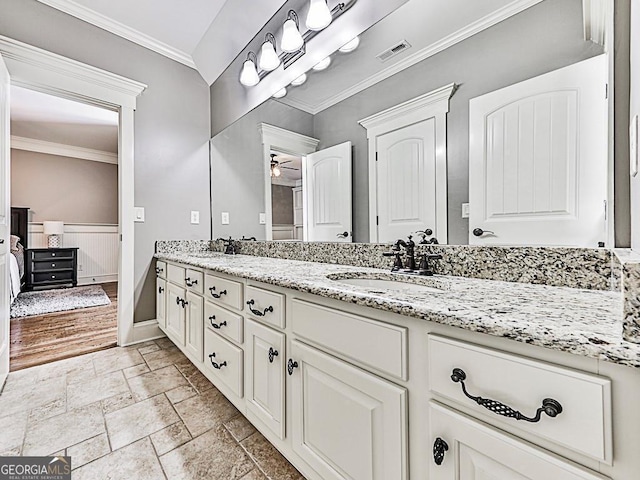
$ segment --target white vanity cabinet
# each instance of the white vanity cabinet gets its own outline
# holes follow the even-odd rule
[[[406,389],[359,369],[348,363],[294,340],[287,367],[290,376],[293,450],[312,466],[323,480],[345,480],[349,479],[368,480],[407,479],[407,420]]]
[[[187,305],[186,312],[186,320],[185,348],[190,358],[200,362],[203,360],[203,326],[204,304],[204,298],[189,291],[186,294]]]
[[[166,300],[166,323],[165,332],[174,343],[181,347],[185,344],[186,309],[187,303],[186,294],[186,290],[169,281],[166,288],[167,297]]]

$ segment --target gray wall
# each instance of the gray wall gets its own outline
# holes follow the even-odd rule
[[[31,221],[38,222],[49,220],[58,220],[68,223],[118,224],[118,169],[117,165],[66,157],[12,149],[11,154],[11,206],[30,207]]]
[[[292,187],[272,184],[272,224],[293,224],[294,219],[293,204],[293,191]]]
[[[386,80],[314,116],[314,136],[321,140],[320,149],[351,139],[354,147],[353,187],[354,191],[354,242],[367,242],[369,237],[368,210],[368,164],[366,130],[356,123],[360,119],[455,81],[460,87],[451,100],[448,122],[448,208],[449,244],[468,244],[468,220],[461,218],[461,204],[468,201],[468,162],[469,150],[468,133],[469,99],[602,53],[602,49],[594,43],[583,41],[582,0],[547,0]]]
[[[275,125],[294,132],[310,136],[313,132],[313,116],[309,114],[272,100],[268,100],[217,135],[211,140],[211,174],[213,233],[214,238],[227,237],[231,236],[235,238],[255,236],[259,240],[266,238],[265,226],[259,224],[259,213],[265,212],[265,167],[269,159],[263,158],[263,148],[261,136],[258,127],[260,123]],[[221,225],[221,212],[230,212],[230,225]]]
[[[155,301],[154,274],[151,268],[155,241],[159,239],[201,239],[209,237],[208,211],[209,207],[208,160],[209,118],[209,88],[196,71],[34,0],[0,0],[0,34],[147,84],[148,88],[138,100],[135,116],[135,204],[146,208],[146,222],[135,224],[135,320],[140,321],[155,318]],[[200,210],[202,222],[198,225],[190,225],[190,210]]]

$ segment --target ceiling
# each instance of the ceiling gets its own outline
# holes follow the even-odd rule
[[[272,16],[285,4],[287,0],[189,0],[188,5],[176,0],[53,0],[37,0],[43,3],[114,33],[198,70],[208,84],[212,84]],[[341,67],[337,58],[335,68],[349,69],[348,81],[350,86],[364,81],[400,60],[426,48],[437,46],[460,32],[475,33],[472,27],[479,22],[485,28],[492,25],[491,18],[502,20],[505,13],[509,16],[543,0],[485,0],[481,1],[457,0],[440,1],[428,0],[409,0],[407,4],[365,33],[368,42],[360,47],[367,55],[355,65]],[[403,38],[412,43],[412,48],[391,63],[381,63],[374,56]],[[328,96],[319,89],[316,94],[317,98]],[[310,81],[306,89],[311,89],[314,83]]]

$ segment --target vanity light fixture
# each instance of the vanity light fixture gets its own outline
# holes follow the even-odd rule
[[[324,70],[330,66],[331,62],[331,58],[332,57],[328,56],[313,67],[311,68],[315,71],[320,71]]]
[[[282,89],[276,92],[272,97],[278,99],[284,97],[287,93],[287,92],[286,88],[282,88]]]
[[[310,0],[310,5],[306,20],[306,25],[309,30],[316,31],[324,29],[331,23],[332,19],[331,11],[330,11],[326,0]]]
[[[260,69],[268,72],[275,70],[280,65],[281,61],[276,52],[276,41],[274,35],[271,33],[267,33],[265,37],[264,43],[262,44],[260,57],[258,65]]]
[[[358,36],[356,36],[356,37],[348,42],[340,48],[339,49],[340,52],[345,53],[349,53],[355,50],[359,45],[360,41]]]
[[[307,75],[304,73],[291,82],[291,85],[294,86],[299,86],[303,84],[304,84],[307,79]]]
[[[294,10],[289,10],[286,20],[283,25],[283,32],[281,42],[281,50],[286,53],[292,53],[301,49],[304,44],[303,38],[299,30],[299,22],[297,14]]]
[[[245,86],[254,86],[258,84],[260,80],[258,74],[256,67],[256,57],[253,52],[249,52],[243,66],[240,77],[240,83]]]

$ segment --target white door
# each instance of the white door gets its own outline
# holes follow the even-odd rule
[[[303,162],[304,222],[304,236],[306,241],[329,241],[352,242],[352,175],[351,142],[347,142],[307,155]]]
[[[436,137],[435,132],[436,118],[426,120],[377,137],[377,157],[376,168],[377,186],[378,242],[392,242],[398,239],[405,239],[408,235],[428,229],[433,231],[432,235],[438,238],[436,212]]]
[[[9,103],[10,75],[2,58],[0,55],[0,390],[9,371],[9,356],[10,352],[9,331],[10,324],[9,313],[9,270],[8,258],[10,222],[10,186],[9,182],[10,148],[10,107]]]
[[[186,311],[186,326],[185,347],[187,351],[192,357],[200,362],[203,360],[203,330],[204,308],[204,299],[200,296],[190,292],[186,292],[186,298],[188,303]]]
[[[469,199],[470,203],[469,244],[532,245],[557,245],[595,247],[607,238],[605,213],[608,181],[608,115],[606,94],[607,74],[606,54],[593,58],[470,100],[470,120]]]
[[[166,299],[167,297],[166,286],[167,281],[157,276],[156,283],[157,290],[156,295],[156,318],[159,326],[163,331],[166,327]]]
[[[186,300],[186,293],[185,289],[179,287],[167,281],[167,300],[165,313],[166,319],[166,328],[165,332],[169,335],[174,342],[181,346],[185,344],[185,338]]]
[[[402,480],[407,478],[407,432],[406,389],[398,386],[299,342],[292,341],[291,359],[287,363],[291,388],[292,436],[293,448],[324,480]]]
[[[516,439],[486,425],[435,403],[429,406],[429,421],[430,440],[433,447],[430,453],[428,479],[434,480],[604,480],[606,477],[561,459],[557,455],[553,455]]]

